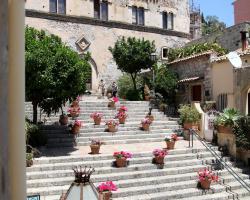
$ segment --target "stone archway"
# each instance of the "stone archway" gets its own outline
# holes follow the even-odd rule
[[[96,63],[93,58],[90,58],[89,62],[91,66],[91,77],[90,90],[95,91],[99,90],[98,89],[98,78],[99,74],[98,69]]]

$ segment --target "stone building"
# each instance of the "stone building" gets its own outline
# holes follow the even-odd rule
[[[250,19],[250,14],[249,10],[250,6],[250,1],[248,0],[236,0],[233,2],[234,10],[234,20],[235,24],[237,24],[242,23],[248,21],[249,23]]]
[[[92,79],[89,87],[93,90],[97,90],[98,81],[103,78],[107,85],[112,81],[117,79],[121,74],[112,58],[112,56],[107,47],[112,46],[121,36],[130,37],[144,38],[155,42],[157,49],[157,53],[160,54],[162,47],[172,48],[181,46],[188,42],[190,27],[189,4],[188,0],[153,0],[130,0],[109,0],[105,1],[101,0],[76,0],[72,1],[68,0],[26,0],[26,25],[34,27],[38,29],[43,29],[50,33],[57,35],[68,45],[80,54],[86,53],[87,51],[91,53]]]

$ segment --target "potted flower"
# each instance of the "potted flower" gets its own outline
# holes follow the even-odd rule
[[[171,137],[166,137],[165,140],[167,147],[167,149],[171,150],[174,149],[175,143],[178,139],[178,138],[177,134],[172,134]]]
[[[149,101],[150,99],[150,90],[147,84],[145,84],[144,87],[144,97],[146,101]]]
[[[193,107],[189,105],[182,105],[178,111],[180,114],[180,119],[183,124],[185,130],[186,129],[190,129],[192,128],[197,130],[198,128],[198,123],[200,119],[200,115],[198,111]]]
[[[232,130],[232,128],[235,124],[236,126],[236,121],[240,118],[240,114],[239,111],[233,108],[227,108],[223,110],[223,113],[222,113],[217,117],[215,121],[215,126],[216,124],[219,133],[233,133]]]
[[[116,103],[119,101],[118,97],[114,97],[111,99],[110,100],[108,104],[108,107],[113,108],[115,108],[115,103]]]
[[[117,131],[117,127],[119,124],[119,122],[115,121],[117,120],[112,119],[108,121],[107,120],[106,124],[108,127],[109,132],[116,132]]]
[[[77,96],[77,98],[71,103],[71,107],[79,107],[80,97],[81,96]]]
[[[71,106],[73,107],[69,107],[67,111],[68,111],[69,115],[73,118],[78,117],[80,113],[80,107],[79,107]]]
[[[68,123],[68,116],[64,113],[63,112],[61,116],[60,114],[59,123],[62,125],[67,125]]]
[[[98,112],[95,112],[91,114],[90,117],[94,120],[94,124],[96,125],[100,125],[101,121],[101,119],[103,116],[103,114]]]
[[[102,144],[105,144],[99,140],[96,140],[92,139],[91,142],[90,146],[91,150],[91,154],[99,154],[100,148]]]
[[[100,186],[99,184],[97,188],[99,193],[99,200],[110,200],[112,193],[112,191],[116,191],[117,189],[116,185],[111,181],[106,181],[108,182],[101,183]]]
[[[26,167],[31,167],[33,164],[33,153],[26,153]]]
[[[210,189],[210,186],[212,182],[217,182],[218,180],[218,176],[215,175],[214,172],[207,170],[209,169],[203,169],[205,170],[200,170],[198,173],[200,185],[202,189]]]
[[[127,117],[127,114],[124,112],[118,112],[115,117],[116,118],[118,118],[120,124],[125,124],[125,121]]]
[[[129,152],[122,151],[118,152],[114,152],[113,156],[116,160],[116,166],[120,168],[121,167],[125,167],[127,164],[127,160],[128,158],[132,158],[132,154]]]
[[[144,131],[149,131],[150,124],[153,122],[148,118],[144,118],[141,122],[142,128]]]
[[[147,115],[146,116],[147,119],[148,117],[151,121],[152,123],[154,120],[154,116],[152,114],[152,108],[149,108],[149,111]]]
[[[121,112],[127,112],[128,110],[126,106],[121,106],[118,110],[119,114]]]
[[[71,130],[73,134],[78,134],[80,131],[81,125],[82,127],[81,121],[77,120],[76,119],[73,125]]]
[[[159,149],[154,149],[153,153],[154,157],[154,160],[156,164],[164,164],[164,159],[167,154],[168,154],[167,150]]]

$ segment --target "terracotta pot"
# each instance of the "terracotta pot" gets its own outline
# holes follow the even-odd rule
[[[60,115],[59,123],[62,125],[67,125],[68,123],[68,116],[66,115]]]
[[[94,124],[96,125],[100,125],[101,123],[101,118],[94,118]]]
[[[188,122],[185,122],[183,125],[184,129],[186,129],[187,130],[193,128],[191,129],[198,130],[198,124],[194,123],[190,122],[192,123]]]
[[[207,180],[203,180],[201,181],[200,182],[202,190],[203,189],[210,189],[211,181]]]
[[[33,164],[33,160],[26,160],[26,167],[31,167]]]
[[[144,131],[149,131],[150,124],[142,124],[142,127]]]
[[[155,163],[158,164],[164,164],[164,157],[160,156],[157,156],[153,159],[155,159]]]
[[[100,145],[90,145],[91,150],[91,154],[99,154],[100,149]]]
[[[119,123],[121,124],[125,124],[126,117],[121,117],[123,118],[119,118]]]
[[[110,200],[112,193],[109,191],[105,192],[99,192],[99,200]]]
[[[78,111],[74,110],[72,111],[70,111],[70,116],[73,118],[80,116],[79,115]]]
[[[108,103],[108,107],[113,108],[115,108],[115,102],[112,101]]]
[[[150,100],[150,96],[149,95],[145,95],[145,97],[144,95],[145,101],[149,101]]]
[[[154,116],[152,115],[147,115],[146,118],[150,119],[151,122],[155,121],[154,120]]]
[[[122,167],[126,167],[127,163],[127,160],[124,158],[116,158],[116,165],[118,168]]]
[[[110,132],[116,132],[117,131],[116,126],[108,126],[109,133]]]
[[[218,125],[218,129],[217,127],[219,133],[222,133],[233,134],[232,129],[232,128],[228,126]]]
[[[75,101],[72,102],[71,107],[79,107],[79,102],[75,100]]]
[[[72,127],[72,133],[74,134],[78,134],[80,132],[80,128],[82,127],[75,125]]]
[[[171,150],[174,149],[175,145],[175,141],[166,141],[167,149]]]

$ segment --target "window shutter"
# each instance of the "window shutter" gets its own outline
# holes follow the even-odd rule
[[[58,0],[58,13],[61,14],[66,14],[66,0]]]
[[[132,24],[137,24],[137,7],[133,6],[132,9]]]
[[[52,13],[57,13],[57,0],[50,0],[49,3],[49,11]]]
[[[140,25],[144,25],[144,8],[138,8],[138,24]]]

